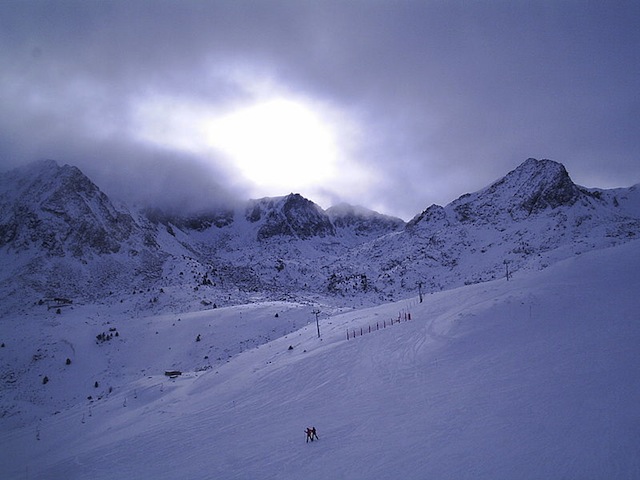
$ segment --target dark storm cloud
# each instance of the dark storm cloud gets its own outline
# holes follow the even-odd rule
[[[8,166],[44,156],[84,167],[124,194],[146,190],[132,188],[134,178],[147,185],[145,197],[163,191],[163,178],[173,178],[180,169],[182,181],[170,189],[183,202],[202,197],[202,191],[234,190],[228,170],[179,151],[162,151],[139,142],[131,110],[139,99],[161,95],[220,109],[254,95],[233,73],[265,78],[291,92],[335,104],[360,124],[361,139],[348,153],[377,177],[367,198],[351,199],[345,191],[331,195],[409,218],[433,202],[445,204],[464,192],[481,188],[531,156],[551,158],[564,163],[575,180],[589,186],[623,186],[640,181],[638,114],[640,5],[636,2],[595,2],[299,1],[285,2],[262,1],[4,2],[0,5],[0,162]],[[118,171],[127,171],[128,182],[118,180]]]
[[[491,2],[431,3],[426,5],[417,3],[386,4],[373,15],[358,20],[358,29],[349,21],[340,32],[332,31],[336,44],[328,49],[342,56],[332,83],[361,103],[374,134],[365,152],[381,166],[386,162],[398,183],[388,185],[391,193],[429,198],[429,191],[445,183],[447,192],[436,192],[438,201],[445,202],[454,194],[481,187],[530,156],[553,158],[566,164],[578,182],[603,180],[611,185],[638,181],[640,166],[638,161],[639,133],[634,113],[638,111],[638,97],[634,95],[640,76],[638,56],[638,7],[614,8],[609,4],[594,7],[586,2],[528,2]],[[337,42],[352,46],[341,50]],[[404,205],[412,205],[410,197]]]
[[[183,206],[187,202],[195,208],[227,198],[235,183],[222,172],[183,152],[162,151],[135,141],[131,112],[133,101],[156,93],[197,98],[210,104],[244,94],[223,78],[210,75],[207,29],[205,23],[190,3],[183,9],[171,3],[133,2],[131,7],[115,2],[17,2],[2,4],[0,60],[4,68],[0,74],[3,111],[0,115],[1,161],[9,167],[38,158],[54,158],[60,162],[78,165],[109,191],[128,200]]]

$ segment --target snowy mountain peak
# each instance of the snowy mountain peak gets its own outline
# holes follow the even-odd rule
[[[267,198],[251,201],[245,210],[245,218],[252,223],[261,223],[256,236],[258,240],[264,240],[277,236],[285,236],[306,239],[313,237],[335,236],[335,229],[326,213],[318,205],[298,194],[292,193],[283,197]]]
[[[465,222],[472,222],[477,221],[495,223],[498,219],[503,217],[518,221],[525,219],[530,216],[563,206],[573,206],[584,193],[572,181],[563,165],[550,160],[537,160],[529,157],[525,162],[502,178],[486,188],[471,194],[466,194],[449,204],[446,208],[448,214],[458,221]]]
[[[508,195],[512,195],[517,207],[521,208],[530,214],[549,208],[556,208],[562,205],[573,205],[580,196],[580,191],[570,178],[565,168],[562,164],[547,159],[539,160],[530,158],[510,173],[502,180],[493,184],[489,189],[487,193],[503,192]]]
[[[432,205],[409,221],[406,226],[407,231],[411,231],[418,225],[423,224],[436,225],[447,221],[447,215],[445,209],[439,205],[434,204]]]
[[[0,245],[19,250],[34,246],[42,246],[50,255],[63,256],[68,253],[78,258],[88,252],[99,253],[114,253],[120,250],[122,242],[130,236],[135,223],[128,213],[117,210],[106,195],[77,168],[69,165],[59,166],[55,161],[47,160],[14,170],[1,180],[0,203],[2,214],[0,221]]]
[[[549,209],[573,205],[584,193],[572,181],[563,165],[554,161],[529,158],[518,167],[489,186],[477,192],[463,195],[445,207],[433,205],[412,219],[406,227],[410,230],[419,225],[429,224],[432,228],[436,226],[443,227],[453,221],[466,223],[479,221],[483,223],[493,223],[504,217],[517,221]]]

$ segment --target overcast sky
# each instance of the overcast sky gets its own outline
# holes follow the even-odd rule
[[[107,193],[125,201],[157,202],[183,209],[203,208],[227,198],[245,199],[298,192],[326,208],[342,200],[408,219],[434,203],[445,205],[462,194],[483,188],[530,157],[554,159],[564,164],[575,182],[585,186],[607,188],[640,183],[640,1],[454,1],[331,0],[251,1],[63,1],[0,1],[0,171],[44,157],[78,166]]]

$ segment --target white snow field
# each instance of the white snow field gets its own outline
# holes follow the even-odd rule
[[[640,471],[640,242],[634,241],[625,245],[576,256],[539,272],[516,273],[513,277],[427,295],[421,304],[417,299],[321,317],[319,340],[310,305],[260,304],[190,314],[136,319],[112,311],[110,321],[122,335],[99,346],[95,341],[97,315],[104,323],[106,312],[85,315],[92,307],[77,307],[52,320],[24,318],[22,328],[39,320],[50,347],[47,357],[62,365],[66,353],[54,349],[63,339],[75,346],[74,363],[60,366],[43,386],[40,377],[32,377],[30,395],[0,420],[0,479],[639,479]],[[218,330],[218,342],[252,339],[250,347],[210,363],[212,368],[200,369]],[[347,341],[346,332],[389,321],[410,312],[412,319]],[[8,343],[0,352],[5,365],[20,340],[4,320],[0,340]],[[320,440],[305,443],[304,428],[315,425]],[[55,326],[83,316],[88,319],[64,330]],[[173,379],[164,376],[164,369],[182,369],[185,374]],[[5,389],[3,404],[20,396]],[[291,333],[271,339],[284,324]],[[46,411],[56,401],[60,412]],[[99,377],[101,386],[95,389],[92,380]],[[201,332],[202,342],[193,340]]]

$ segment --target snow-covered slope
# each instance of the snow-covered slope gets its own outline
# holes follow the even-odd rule
[[[417,298],[336,314],[321,313],[319,340],[310,306],[270,304],[221,308],[196,314],[133,318],[123,312],[96,306],[74,307],[60,315],[45,311],[4,319],[0,326],[3,385],[0,425],[0,477],[12,479],[213,478],[238,479],[355,479],[388,478],[421,479],[606,478],[629,479],[640,477],[638,447],[640,364],[637,359],[640,330],[637,313],[640,309],[640,260],[638,240],[572,257],[541,271],[523,271],[509,280],[502,279],[425,295],[421,304]],[[303,429],[315,425],[320,440],[305,444]],[[112,328],[120,335],[97,344],[95,334]],[[17,365],[15,358],[23,358],[24,369],[9,376],[7,366]],[[174,380],[162,374],[171,368],[184,371]],[[230,357],[213,360],[225,344]],[[242,342],[269,334],[267,342]],[[347,340],[347,330],[358,335]]]

